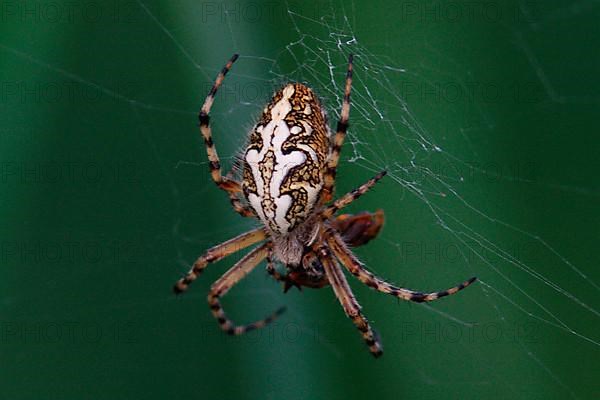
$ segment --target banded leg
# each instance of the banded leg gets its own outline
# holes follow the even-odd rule
[[[265,239],[267,235],[263,227],[244,233],[234,238],[220,244],[208,250],[196,260],[189,272],[174,285],[173,290],[176,294],[184,292],[188,287],[203,271],[209,263],[218,261],[227,256]]]
[[[212,137],[212,131],[210,125],[209,113],[215,98],[216,94],[231,66],[237,60],[238,56],[236,53],[227,63],[218,75],[199,113],[200,131],[204,140],[209,161],[209,165],[211,176],[218,187],[227,192],[234,210],[243,216],[247,217],[255,215],[251,208],[245,206],[241,201],[238,196],[242,191],[240,183],[222,176],[220,161]]]
[[[333,216],[336,212],[345,207],[357,199],[362,195],[372,188],[381,178],[387,174],[387,171],[382,171],[375,176],[359,187],[346,194],[338,199],[331,205],[325,208],[325,209],[322,213],[322,218],[327,219]]]
[[[446,296],[454,294],[468,286],[476,280],[476,276],[453,287],[439,292],[425,293],[403,288],[397,287],[377,277],[367,270],[345,245],[339,235],[335,234],[326,240],[335,255],[341,262],[344,267],[366,285],[379,291],[408,301],[419,302],[430,302]]]
[[[324,179],[324,183],[322,199],[322,204],[329,202],[333,198],[333,194],[337,167],[339,160],[341,150],[347,130],[350,110],[350,96],[352,83],[353,63],[353,55],[349,55],[348,66],[345,85],[344,96],[336,133],[333,139],[332,152],[328,161],[327,170]]]
[[[341,269],[327,248],[323,247],[317,251],[319,258],[324,268],[327,277],[334,291],[346,314],[352,321],[361,333],[362,336],[368,346],[371,353],[374,357],[378,357],[382,355],[382,347],[377,337],[366,319],[361,312],[361,308],[353,294]]]
[[[260,320],[247,325],[237,326],[226,315],[220,303],[219,298],[225,295],[230,289],[250,272],[262,261],[266,258],[270,244],[266,243],[251,251],[245,256],[212,285],[208,297],[209,306],[213,315],[217,320],[222,330],[231,335],[240,335],[252,330],[264,327],[275,319],[285,311],[285,307],[280,308],[266,318]]]

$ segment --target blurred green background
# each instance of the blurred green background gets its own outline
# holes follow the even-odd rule
[[[9,399],[263,398],[267,399],[398,398],[505,399],[598,398],[600,392],[598,273],[600,212],[598,113],[600,101],[599,7],[593,2],[288,2],[114,2],[2,1],[0,13],[0,153],[2,233],[0,295],[0,398]],[[234,51],[242,54],[216,100],[212,116],[214,137],[226,169],[243,146],[246,133],[275,88],[290,78],[305,81],[321,95],[333,121],[338,112],[347,53],[357,54],[351,130],[339,171],[339,192],[349,190],[384,167],[391,175],[376,189],[351,206],[350,211],[385,209],[386,225],[379,239],[355,251],[372,270],[398,284],[421,290],[439,290],[476,274],[481,281],[462,293],[428,306],[402,303],[349,280],[365,312],[383,338],[385,355],[374,361],[329,289],[282,292],[260,267],[224,299],[224,307],[237,322],[248,322],[285,303],[289,311],[273,327],[235,339],[220,332],[205,303],[209,285],[242,255],[236,254],[210,267],[183,297],[172,296],[170,287],[203,250],[256,225],[235,215],[224,195],[211,183],[195,116],[217,72]]]

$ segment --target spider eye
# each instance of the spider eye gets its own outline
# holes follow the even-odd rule
[[[320,272],[320,273],[324,273],[324,269],[322,264],[319,259],[315,258],[314,259],[312,263],[312,268]]]
[[[305,253],[302,258],[302,264],[305,268],[314,270],[319,272],[323,272],[324,273],[323,265],[315,254],[310,248],[306,248],[308,249],[305,249]]]

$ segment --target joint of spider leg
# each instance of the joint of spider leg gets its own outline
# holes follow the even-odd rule
[[[353,65],[353,58],[354,58],[353,54],[350,54],[348,58],[348,63],[347,78],[351,78],[352,77]]]
[[[341,119],[337,124],[337,128],[336,128],[338,132],[346,133],[349,126],[349,122],[346,120],[342,121]],[[333,148],[332,150],[335,152],[337,151],[338,153],[340,150],[340,146],[336,144]]]
[[[319,195],[319,198],[322,199],[331,199],[331,198],[333,195],[333,191],[328,189],[324,188]],[[334,179],[331,180],[334,181],[335,177],[335,171],[331,172],[328,170],[326,174],[326,178],[328,175],[330,176]],[[327,177],[326,179],[326,183],[328,181]],[[326,203],[331,200],[328,200]]]
[[[430,300],[434,300],[438,298],[437,296],[435,299],[428,299],[426,295],[423,293],[419,293],[421,292],[417,293],[412,293],[409,299],[409,300],[416,303],[422,303],[426,302]],[[442,297],[444,296],[439,296]]]
[[[365,343],[370,347],[374,346],[377,342],[377,340],[373,338],[367,338],[366,340],[365,338]]]
[[[369,331],[369,326],[367,320],[358,309],[352,317],[354,321],[353,321],[358,330],[362,333],[365,333]]]
[[[219,185],[220,187],[228,192],[232,192],[237,193],[240,191],[239,186],[236,182],[232,180],[227,177],[222,177],[221,182],[220,180]],[[235,197],[231,198],[231,202],[238,200],[240,200]]]
[[[331,254],[331,253],[328,248],[324,246],[321,246],[316,249],[317,254],[321,257],[325,258],[330,256]]]
[[[231,201],[230,202],[235,211],[242,214],[242,216],[246,217],[250,217],[254,215],[256,215],[251,211],[246,209],[241,206],[238,199],[233,198],[229,200]]]
[[[218,90],[218,85],[213,85],[213,86],[209,92],[208,97],[208,98],[213,99],[216,97],[216,94]]]
[[[220,85],[231,68],[233,64],[238,58],[238,54],[234,54],[234,55],[221,70],[216,82],[211,89],[208,96],[214,98],[218,89]]]
[[[210,122],[210,117],[206,112],[202,111],[201,110],[198,117],[200,126],[208,126]]]
[[[238,53],[234,53],[232,57],[230,59],[227,65],[228,65],[230,68],[232,64],[236,62],[236,61],[239,57],[239,55]]]
[[[335,178],[336,173],[337,169],[337,167],[328,167],[326,171],[326,175],[328,175],[332,177],[333,178]]]
[[[219,170],[221,168],[220,163],[219,161],[210,161],[209,166],[210,169],[213,170]]]

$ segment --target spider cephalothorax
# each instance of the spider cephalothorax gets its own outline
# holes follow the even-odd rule
[[[219,300],[228,290],[266,258],[267,272],[275,279],[284,283],[284,292],[292,286],[318,288],[331,285],[345,312],[359,329],[373,356],[382,355],[381,344],[363,315],[343,273],[342,266],[363,283],[377,290],[405,300],[420,302],[431,301],[455,293],[471,284],[475,277],[441,292],[424,293],[394,286],[370,273],[351,252],[350,248],[365,244],[377,235],[383,224],[383,212],[335,215],[340,210],[369,190],[385,175],[385,170],[356,189],[332,202],[336,171],[340,152],[348,125],[352,76],[352,55],[349,59],[343,102],[336,133],[332,135],[329,129],[325,112],[313,91],[302,83],[289,83],[275,93],[271,101],[264,109],[260,119],[249,135],[249,141],[243,156],[243,176],[241,181],[222,176],[220,164],[213,141],[208,116],[216,93],[229,69],[239,56],[234,55],[219,74],[199,114],[200,130],[206,145],[211,175],[216,184],[228,193],[233,207],[241,216],[258,218],[264,226],[240,235],[210,249],[196,261],[190,271],[174,285],[175,293],[181,293],[194,281],[209,263],[217,261],[235,252],[261,242],[212,285],[208,298],[209,304],[222,329],[230,334],[240,334],[266,325],[283,312],[283,307],[264,319],[245,326],[237,326],[225,315]],[[287,274],[281,274],[275,267],[275,261],[286,266]]]

